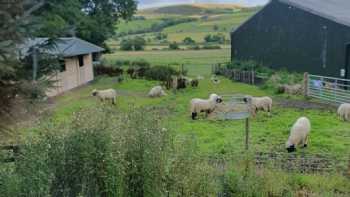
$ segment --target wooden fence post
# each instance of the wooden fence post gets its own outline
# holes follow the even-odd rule
[[[304,74],[304,96],[307,97],[309,96],[309,91],[308,93],[309,85],[309,75],[306,71]]]
[[[255,85],[255,71],[253,70],[252,69],[251,76],[252,74],[251,78],[252,82],[252,85]]]
[[[245,127],[246,131],[245,135],[246,133],[245,145],[245,149],[248,150],[249,150],[249,139],[250,125],[249,118],[250,117],[246,118]]]

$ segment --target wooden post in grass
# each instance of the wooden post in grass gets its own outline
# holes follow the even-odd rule
[[[303,86],[304,90],[304,97],[308,97],[309,93],[308,90],[309,80],[309,76],[307,72],[305,72],[304,75],[304,82]]]
[[[245,145],[245,149],[248,150],[249,150],[249,135],[250,125],[249,118],[246,118],[245,125],[246,134]]]

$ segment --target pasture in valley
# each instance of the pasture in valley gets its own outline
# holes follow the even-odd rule
[[[205,78],[199,81],[199,87],[189,87],[179,91],[167,90],[167,96],[159,98],[150,98],[146,95],[151,88],[162,83],[142,78],[132,79],[127,74],[117,77],[99,76],[91,83],[48,100],[50,107],[40,119],[29,127],[20,129],[27,153],[33,158],[19,158],[28,166],[17,164],[18,169],[35,169],[52,165],[35,161],[39,156],[49,160],[57,156],[57,163],[75,167],[66,172],[60,167],[51,171],[69,174],[78,168],[89,184],[95,180],[100,187],[108,188],[116,185],[113,195],[120,196],[132,190],[129,186],[152,192],[160,190],[159,196],[166,194],[170,196],[217,196],[221,194],[236,196],[350,196],[350,183],[345,174],[350,157],[350,124],[339,120],[334,107],[326,105],[297,96],[276,95],[273,89],[238,83],[220,76],[221,83],[215,85],[211,80],[213,64],[230,62],[229,40],[222,43],[215,43],[222,49],[192,50],[182,42],[185,37],[191,37],[200,45],[204,45],[204,37],[208,34],[223,33],[228,40],[231,28],[236,27],[255,13],[257,9],[236,8],[230,11],[226,7],[214,8],[207,5],[199,7],[177,7],[184,13],[174,13],[172,8],[149,10],[138,13],[146,19],[119,24],[116,32],[125,34],[108,41],[113,53],[103,54],[103,63],[114,68],[117,61],[130,61],[145,60],[153,66],[170,66],[179,70],[183,64],[189,77],[196,78],[199,74]],[[250,151],[244,152],[245,126],[243,120],[233,121],[208,120],[202,114],[198,120],[191,120],[190,103],[191,98],[207,98],[212,92],[221,95],[234,95],[271,96],[274,101],[271,116],[264,112],[259,112],[256,118],[251,118]],[[308,148],[299,148],[291,157],[298,158],[306,158],[313,157],[332,161],[331,172],[319,173],[301,173],[297,171],[289,172],[268,165],[263,168],[256,166],[255,156],[256,152],[281,155],[285,158],[290,158],[285,149],[285,143],[288,138],[291,126],[301,115],[311,119],[312,129]],[[185,22],[163,28],[160,32],[168,35],[165,43],[153,38],[159,32],[129,33],[148,29],[161,22],[163,18],[195,18],[195,21]],[[121,40],[136,36],[142,36],[149,40],[144,51],[120,51],[119,46]],[[116,106],[101,102],[90,94],[95,89],[109,89],[114,88],[118,94]],[[22,185],[11,174],[11,167],[2,167],[0,174],[14,182],[5,185]],[[18,172],[26,174],[40,185],[44,185],[37,176],[49,180],[51,175],[39,175],[25,171]],[[168,44],[175,41],[180,43],[180,50],[165,50]],[[121,121],[116,113],[131,115],[136,121]],[[102,173],[101,177],[90,180],[90,173]],[[129,180],[139,175],[143,180],[135,183]],[[101,178],[109,177],[105,184],[100,185]],[[101,161],[101,166],[94,166],[94,161]],[[75,184],[80,185],[80,181],[68,179]],[[157,117],[157,120],[148,120],[147,117]],[[128,66],[124,65],[120,67],[126,71]],[[70,132],[77,128],[77,135]],[[68,150],[72,155],[61,153]],[[145,108],[151,112],[143,114]],[[118,188],[128,189],[116,192]],[[142,114],[134,116],[135,111]],[[69,142],[78,144],[70,146]],[[95,125],[94,118],[99,125]],[[30,140],[36,143],[30,144]]]

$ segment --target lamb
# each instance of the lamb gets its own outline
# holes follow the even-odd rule
[[[272,108],[272,102],[273,102],[271,98],[266,96],[267,97],[255,97],[247,96],[244,98],[244,102],[247,103],[248,103],[249,100],[251,100],[251,106],[250,110],[254,118],[256,115],[257,111],[262,110],[269,113],[270,115]]]
[[[220,103],[223,101],[221,97],[216,94],[211,94],[208,100],[196,98],[192,99],[190,103],[191,107],[192,119],[195,120],[198,114],[198,113],[203,112],[207,113],[205,114],[207,115],[212,112],[213,112],[216,106],[216,104]]]
[[[308,118],[304,117],[301,117],[296,121],[291,129],[289,138],[288,139],[286,143],[286,148],[289,153],[292,152],[296,151],[296,146],[301,145],[299,144],[303,145],[304,148],[307,147],[308,143],[308,136],[310,132],[311,128],[311,124]]]
[[[114,89],[100,90],[94,89],[92,92],[92,96],[95,96],[99,98],[102,102],[106,100],[111,100],[113,105],[116,105],[117,95],[116,91]]]
[[[341,104],[338,109],[337,113],[342,120],[345,121],[350,121],[350,104],[348,103],[343,103],[345,104]]]
[[[168,95],[164,92],[164,91],[161,86],[156,86],[152,88],[148,94],[149,97],[160,97]]]

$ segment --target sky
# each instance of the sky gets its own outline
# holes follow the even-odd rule
[[[139,8],[146,8],[163,6],[168,5],[180,4],[199,3],[235,3],[248,6],[251,6],[262,5],[269,1],[267,0],[138,0],[139,4]]]

